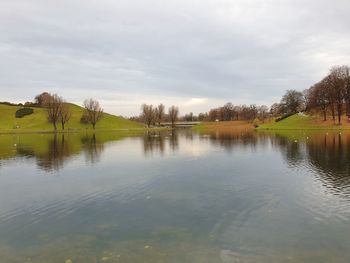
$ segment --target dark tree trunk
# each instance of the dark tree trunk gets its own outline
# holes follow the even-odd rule
[[[350,119],[350,102],[349,98],[347,98],[346,103],[346,115],[349,122]]]
[[[338,124],[341,125],[341,121],[342,111],[342,104],[338,104],[337,107],[338,120]]]
[[[331,106],[332,118],[335,123],[335,109],[333,103]]]
[[[326,107],[323,107],[323,111],[324,121],[327,121],[327,114]]]

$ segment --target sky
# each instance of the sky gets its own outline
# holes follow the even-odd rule
[[[81,105],[84,99],[92,97],[99,100],[105,111],[124,116],[138,115],[142,103],[173,105],[179,106],[181,114],[204,112],[228,102],[235,104],[271,104],[278,101],[287,89],[304,90],[322,78],[333,65],[350,64],[350,0],[344,0],[209,0],[50,0],[0,0],[0,101],[24,102],[32,100],[38,94],[44,91],[58,94],[68,101]]]

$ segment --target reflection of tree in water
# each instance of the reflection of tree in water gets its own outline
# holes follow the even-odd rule
[[[350,135],[330,134],[323,134],[311,134],[309,139],[297,141],[292,140],[286,136],[278,135],[272,138],[272,140],[276,147],[280,148],[282,154],[288,163],[294,166],[298,166],[304,164],[311,170],[312,170],[315,176],[324,183],[324,185],[336,191],[341,191],[344,193],[345,188],[350,193]]]
[[[60,142],[57,138],[57,137],[56,133],[53,139],[49,141],[48,148],[48,154],[43,158],[38,158],[37,161],[38,166],[42,168],[47,171],[55,170],[59,170],[63,166],[64,162],[64,159],[70,155],[69,143],[66,143],[64,134],[63,133]]]
[[[143,141],[143,146],[144,152],[146,155],[156,153],[164,154],[166,149],[166,141],[168,141],[169,145],[169,149],[172,151],[176,151],[179,147],[179,136],[177,131],[175,130],[170,131],[172,132],[163,132],[165,131],[159,132],[149,131],[145,133],[144,132]]]
[[[96,135],[94,134],[90,135],[87,135],[83,137],[82,137],[81,141],[83,145],[84,149],[84,153],[87,161],[93,164],[99,161],[102,153],[104,150],[104,144],[102,143],[98,143],[96,139]]]
[[[232,132],[222,132],[216,131],[214,132],[208,134],[208,135],[210,139],[213,144],[218,145],[224,148],[229,151],[233,150],[236,147],[250,147],[255,148],[257,144],[259,141],[259,137],[256,133],[252,131]]]
[[[349,153],[350,147],[350,137],[337,134],[332,134],[326,135],[326,134],[318,138],[317,142],[313,141],[307,144],[307,157],[310,164],[317,170],[321,180],[327,185],[332,187],[334,190],[338,190],[345,189],[350,187],[350,157]],[[350,189],[347,190],[350,192]]]
[[[300,164],[305,158],[305,147],[297,141],[292,140],[288,137],[277,134],[274,136],[271,135],[271,141],[272,145],[279,149],[282,155],[290,166],[296,166]]]
[[[174,129],[171,133],[169,139],[169,144],[170,148],[173,152],[177,150],[178,150],[179,146],[179,136],[178,132]]]
[[[19,156],[32,158],[33,156],[36,160],[38,167],[43,170],[48,172],[52,171],[56,171],[62,168],[67,161],[73,156],[80,153],[82,149],[82,145],[87,161],[94,163],[98,161],[102,152],[104,149],[104,145],[97,143],[95,134],[91,135],[85,135],[84,137],[68,136],[64,134],[56,134],[48,137],[41,137],[40,145],[34,145],[30,146],[19,143],[16,148],[18,157]]]
[[[146,155],[151,154],[154,152],[159,152],[162,154],[164,154],[165,148],[165,133],[161,132],[151,132],[147,131],[149,132],[145,132],[143,138],[143,148],[144,152]]]
[[[36,153],[34,149],[26,147],[25,146],[21,147],[21,146],[17,147],[17,153],[19,156],[30,157],[35,157],[37,161],[37,164],[39,168],[45,171],[49,171],[58,170],[63,167],[64,163],[67,158],[73,154],[73,151],[68,142],[66,142],[65,135],[63,134],[60,136],[55,134],[53,137],[48,140],[47,145],[47,151],[44,153]]]

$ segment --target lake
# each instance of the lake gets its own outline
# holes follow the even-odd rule
[[[110,262],[192,262],[225,263],[248,262],[350,262],[350,135],[337,133],[292,131],[281,133],[246,132],[226,133],[217,132],[199,134],[188,130],[169,132],[154,132],[130,135],[123,133],[72,134],[0,135],[0,263],[35,262],[43,263]]]

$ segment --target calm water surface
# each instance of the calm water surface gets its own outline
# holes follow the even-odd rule
[[[29,135],[0,135],[0,263],[35,262],[69,263],[124,262],[206,262],[210,263],[263,262],[350,262],[350,135],[335,133],[316,133],[290,132],[286,134],[243,133],[230,134],[224,133],[198,134],[188,131],[143,134],[127,137],[122,134],[107,133],[103,134]]]

